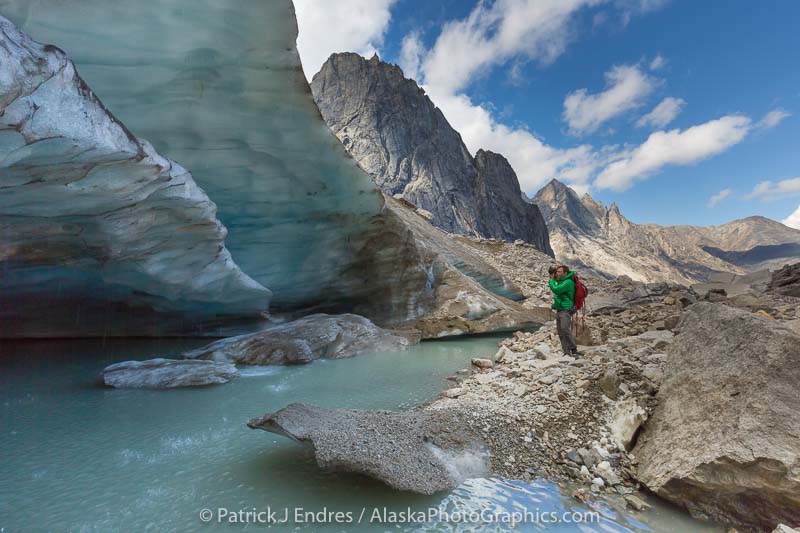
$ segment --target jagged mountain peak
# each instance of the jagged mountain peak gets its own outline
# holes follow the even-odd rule
[[[355,69],[357,71],[368,70],[371,76],[378,74],[394,78],[396,82],[403,81],[411,82],[416,87],[416,81],[406,78],[402,70],[398,65],[382,61],[376,52],[372,57],[368,59],[359,54],[351,52],[337,52],[330,55],[321,68],[312,78],[312,84],[318,76],[325,77],[326,72]]]
[[[553,178],[543,187],[538,191],[534,197],[536,203],[546,202],[554,209],[567,202],[574,203],[580,203],[581,201],[576,192],[565,184],[555,178]]]
[[[558,199],[566,197],[573,197],[577,199],[578,197],[576,192],[565,184],[556,178],[553,178],[543,187],[536,193],[536,198],[545,199]]]
[[[554,178],[538,191],[533,200],[542,212],[551,231],[557,226],[561,228],[567,228],[571,232],[595,233],[600,231],[602,224],[595,207],[587,207],[574,190],[559,180]]]
[[[597,219],[603,219],[608,215],[608,210],[605,205],[600,201],[596,200],[586,192],[581,199],[581,203],[591,212],[592,212]]]
[[[552,254],[545,222],[537,207],[523,200],[516,174],[503,156],[487,150],[479,150],[473,158],[460,136],[415,81],[404,77],[401,68],[374,57],[368,60],[356,53],[332,54],[312,80],[312,92],[322,115],[328,125],[363,169],[367,171],[382,190],[391,195],[401,195],[406,200],[431,213],[431,223],[449,232],[514,241],[518,239],[531,243],[545,253]]]

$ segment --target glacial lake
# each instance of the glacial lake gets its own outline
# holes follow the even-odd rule
[[[406,409],[430,399],[449,384],[445,377],[468,364],[469,358],[494,354],[499,337],[486,337],[425,342],[405,352],[374,354],[336,361],[319,361],[306,366],[246,368],[240,378],[224,386],[164,391],[116,390],[99,386],[97,376],[102,367],[117,361],[165,356],[205,344],[208,340],[77,340],[0,342],[0,389],[2,396],[0,440],[0,532],[69,532],[262,530],[289,531],[724,531],[693,520],[671,506],[656,504],[650,513],[621,512],[603,504],[599,523],[588,524],[532,522],[532,517],[590,510],[545,481],[529,483],[494,478],[469,480],[453,491],[428,497],[393,491],[372,480],[352,475],[320,472],[309,449],[283,437],[245,427],[247,420],[299,400],[327,407]],[[504,518],[528,509],[528,524],[467,522],[471,516]],[[260,513],[261,523],[227,523],[240,510]],[[410,510],[415,514],[403,523],[386,523],[381,520]],[[421,520],[419,513],[448,518],[450,522]],[[266,521],[283,519],[288,509],[290,522],[269,525]],[[295,523],[296,510],[314,513]],[[325,513],[340,513],[337,523],[315,523],[337,519]],[[229,515],[218,523],[220,508]]]

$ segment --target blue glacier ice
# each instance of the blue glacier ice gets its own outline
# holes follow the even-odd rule
[[[358,236],[382,208],[382,201],[369,177],[361,171],[322,121],[305,80],[294,43],[297,31],[291,1],[245,2],[142,0],[137,2],[22,0],[6,2],[1,11],[39,41],[54,43],[68,52],[89,86],[123,124],[153,144],[156,149],[190,169],[197,183],[218,206],[218,217],[229,230],[226,244],[238,265],[254,279],[274,292],[273,306],[298,306],[326,299],[357,252]]]
[[[1,182],[0,207],[3,235],[0,315],[4,336],[147,335],[169,333],[211,334],[236,332],[242,324],[259,324],[269,312],[351,312],[367,316],[380,325],[417,325],[426,337],[506,329],[531,321],[521,307],[492,295],[452,267],[452,254],[443,256],[432,226],[394,200],[385,199],[323,122],[304,77],[295,44],[297,29],[291,0],[221,2],[177,0],[106,1],[0,0],[0,13],[39,42],[57,44],[37,47],[45,59],[0,63],[0,103],[19,109],[18,93],[37,91],[47,96],[40,107],[30,105],[0,122]],[[18,57],[13,28],[10,22],[0,37],[9,57]],[[79,72],[55,85],[65,71],[57,65],[66,61],[65,49]],[[47,119],[31,137],[19,125]],[[37,90],[37,82],[59,71]],[[91,167],[91,175],[75,170]]]

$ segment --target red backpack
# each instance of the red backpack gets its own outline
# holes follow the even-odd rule
[[[581,316],[581,321],[580,330],[585,332],[585,300],[589,293],[589,289],[585,285],[578,277],[576,273],[573,273],[573,280],[575,285],[574,302],[576,311],[582,311]],[[579,333],[579,325],[577,319],[574,323],[575,333],[576,337]]]
[[[573,279],[575,286],[574,303],[576,310],[581,310],[584,306],[586,298],[589,293],[589,289],[585,285],[578,277],[576,273],[573,273]]]

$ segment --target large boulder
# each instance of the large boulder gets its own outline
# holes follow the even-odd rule
[[[664,381],[658,393],[658,405],[637,442],[634,452],[639,461],[638,479],[660,496],[686,508],[695,516],[750,528],[769,530],[781,522],[792,524],[800,523],[800,399],[797,386],[800,381],[800,336],[784,324],[724,305],[704,302],[690,307],[682,319],[679,332],[669,349]]]
[[[316,314],[293,321],[269,326],[257,332],[220,340],[198,349],[183,354],[184,358],[227,362],[248,365],[304,364],[320,358],[347,358],[367,352],[396,351],[405,349],[417,339],[397,335],[376,325],[366,318],[351,314],[336,315]]]
[[[280,410],[249,421],[247,426],[283,435],[298,441],[311,444],[320,467],[328,470],[353,472],[373,477],[398,490],[429,494],[453,488],[467,478],[486,475],[488,471],[488,457],[484,447],[476,437],[465,429],[464,421],[452,417],[450,411],[368,411],[341,409],[326,409],[295,402]]]
[[[681,285],[667,282],[647,283],[633,280],[627,276],[620,276],[611,282],[600,283],[596,286],[590,286],[590,293],[587,299],[587,306],[591,314],[605,314],[616,313],[637,306],[651,303],[660,302],[669,297],[687,304],[696,303],[696,296],[693,291]]]
[[[212,361],[196,360],[178,360],[158,358],[144,361],[126,361],[110,365],[103,370],[102,377],[105,385],[116,388],[130,388],[161,389],[212,385],[226,383],[240,375],[233,364]]]
[[[706,296],[710,293],[723,291],[725,295],[733,297],[751,292],[764,292],[770,279],[770,270],[759,270],[745,275],[723,272],[718,272],[710,275],[705,283],[698,283],[690,286],[696,293],[702,297]]]
[[[791,296],[800,298],[800,262],[790,265],[786,265],[782,268],[772,273],[771,279],[768,285],[768,291],[780,295]]]

